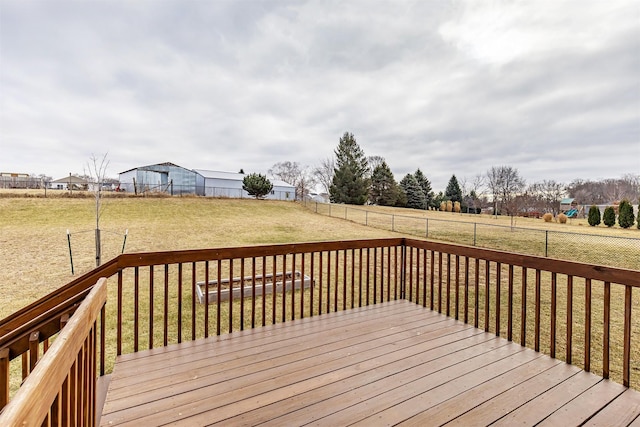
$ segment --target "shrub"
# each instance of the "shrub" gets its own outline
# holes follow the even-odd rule
[[[594,226],[598,226],[601,222],[601,217],[600,210],[597,206],[593,205],[592,205],[589,210],[588,215],[588,221],[589,225]]]
[[[550,213],[545,213],[542,218],[546,222],[551,222],[553,219],[553,215]]]
[[[453,204],[451,200],[447,200],[449,201],[446,201],[446,211],[448,212],[452,212],[453,210]]]
[[[454,204],[453,208],[454,212],[459,213],[461,212],[461,206],[460,202],[456,201]]]
[[[568,217],[565,214],[561,213],[560,213],[557,218],[558,218],[558,222],[562,224],[566,224],[567,222]]]
[[[446,211],[446,207],[447,205],[445,201],[442,201],[440,204],[440,211]]]
[[[635,220],[634,215],[633,208],[629,201],[625,199],[620,203],[619,207],[619,211],[618,222],[621,228],[625,229],[629,228],[633,225]]]
[[[614,208],[612,206],[608,206],[605,210],[603,216],[603,222],[607,227],[611,227],[615,225],[615,221],[616,217]]]
[[[272,191],[273,186],[266,176],[259,174],[252,173],[244,177],[243,182],[243,189],[250,195],[254,196],[256,199],[263,198]]]

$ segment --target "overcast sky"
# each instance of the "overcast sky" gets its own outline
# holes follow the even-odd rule
[[[82,173],[91,157],[109,156],[108,176],[139,166],[170,161],[186,168],[265,173],[275,162],[295,161],[312,167],[333,154],[342,133],[351,131],[366,154],[384,156],[398,179],[420,167],[437,191],[444,190],[451,175],[470,181],[493,166],[508,165],[517,168],[528,183],[549,179],[567,183],[575,178],[600,179],[640,173],[640,0],[453,1],[437,0],[405,1],[326,1],[128,0],[124,1],[0,0],[0,172],[20,172],[49,175],[56,179],[72,173]]]

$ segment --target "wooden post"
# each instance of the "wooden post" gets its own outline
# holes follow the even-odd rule
[[[8,403],[9,399],[10,385],[10,369],[9,348],[4,348],[0,350],[0,409],[4,407]]]
[[[38,360],[39,354],[39,332],[37,331],[30,334],[29,341],[29,372],[32,372],[36,365]]]

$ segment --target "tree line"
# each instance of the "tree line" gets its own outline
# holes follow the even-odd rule
[[[376,155],[366,156],[353,134],[346,131],[340,138],[332,156],[325,158],[315,167],[303,166],[296,162],[286,161],[277,163],[268,171],[268,175],[294,185],[296,189],[296,199],[301,200],[319,185],[328,196],[331,202],[360,205],[368,203],[376,205],[479,213],[482,208],[488,208],[495,214],[514,216],[521,214],[537,215],[548,212],[554,215],[560,214],[560,202],[563,197],[577,198],[582,205],[605,204],[625,200],[637,200],[640,196],[640,175],[627,174],[618,179],[592,180],[577,179],[567,184],[550,179],[528,184],[517,169],[509,165],[492,166],[483,174],[479,174],[469,180],[452,175],[444,191],[435,192],[429,179],[420,168],[397,181],[384,157]]]

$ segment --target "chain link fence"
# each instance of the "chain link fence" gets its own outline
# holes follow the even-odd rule
[[[579,233],[470,222],[399,215],[366,210],[343,205],[328,204],[308,201],[304,204],[317,213],[352,221],[364,225],[435,240],[499,250],[595,264],[640,270],[640,238]]]

